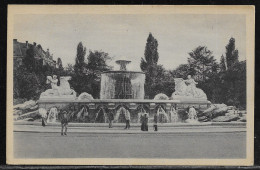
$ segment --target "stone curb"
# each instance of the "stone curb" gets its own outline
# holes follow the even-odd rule
[[[144,131],[140,131],[132,132],[134,131],[128,132],[130,131],[120,132],[115,132],[117,131],[110,132],[112,131],[104,132],[100,131],[100,132],[89,131],[81,132],[68,132],[68,134],[74,134],[72,133],[83,134],[159,134],[182,134],[199,133],[237,133],[246,132],[246,130],[240,130],[238,131],[215,131],[209,132],[211,131],[206,132],[190,131],[178,132],[160,131],[155,132],[153,131],[147,131],[149,132]],[[14,132],[37,133],[56,133],[60,134],[60,132],[50,131],[25,131],[21,130],[21,131],[14,130]]]
[[[162,124],[158,123],[158,126],[161,127],[181,127],[204,126],[232,126],[246,127],[246,122],[208,122],[204,123],[195,123],[191,124],[187,123],[178,123],[174,124],[166,123]],[[69,123],[69,126],[72,127],[107,127],[108,125],[108,123]],[[14,122],[14,125],[30,125],[41,126],[41,122]],[[123,127],[126,125],[123,123],[113,123],[113,126],[116,127]],[[48,126],[60,126],[60,123],[58,122],[54,122],[56,123],[48,123]],[[134,127],[140,127],[140,124],[136,123],[132,123],[131,126]],[[149,123],[148,126],[153,126],[153,123]]]

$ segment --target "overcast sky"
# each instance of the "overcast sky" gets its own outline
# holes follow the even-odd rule
[[[20,42],[25,42],[26,40],[30,43],[36,42],[42,46],[45,51],[48,47],[54,56],[54,59],[61,58],[64,66],[70,63],[74,65],[77,45],[81,40],[88,50],[101,50],[108,53],[115,59],[108,64],[113,65],[116,59],[125,59],[132,60],[132,64],[129,66],[129,70],[140,70],[140,61],[143,56],[146,42],[149,32],[158,40],[159,64],[161,64],[167,69],[175,69],[179,64],[183,64],[187,63],[188,53],[198,46],[207,46],[209,50],[213,51],[215,58],[219,61],[221,55],[225,53],[225,47],[231,37],[234,37],[236,41],[236,47],[239,51],[240,60],[245,60],[246,39],[245,20],[245,15],[195,15],[183,14],[177,15],[175,14],[167,15],[91,15],[87,14],[81,15],[60,15],[15,15],[14,36]],[[116,65],[115,69],[119,69]]]

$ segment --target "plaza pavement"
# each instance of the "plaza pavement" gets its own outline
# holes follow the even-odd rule
[[[210,123],[188,124],[184,123],[178,124],[158,124],[159,128],[157,132],[153,131],[153,124],[149,124],[149,132],[140,131],[140,124],[132,124],[129,130],[124,129],[124,124],[120,123],[116,123],[113,128],[109,128],[107,123],[96,123],[91,124],[81,123],[69,123],[68,136],[61,136],[60,131],[61,130],[60,123],[50,123],[46,126],[42,127],[40,122],[28,122],[23,121],[19,122],[15,122],[13,127],[14,143],[14,157],[17,158],[155,158],[159,159],[168,158],[209,158],[216,159],[223,158],[246,158],[246,124],[234,122],[224,123]]]

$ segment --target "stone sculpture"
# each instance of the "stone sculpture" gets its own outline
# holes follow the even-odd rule
[[[157,94],[154,98],[154,100],[169,100],[169,98],[166,94],[161,93]]]
[[[189,108],[188,115],[188,119],[184,121],[187,123],[198,123],[197,113],[194,107],[194,106],[190,107]]]
[[[62,77],[60,77],[60,86],[57,85],[58,80],[56,75],[53,75],[53,77],[49,76],[47,76],[47,84],[51,83],[51,89],[47,89],[46,91],[41,94],[40,98],[46,98],[55,96],[56,97],[72,97],[72,98],[76,97],[76,93],[72,88],[71,90],[70,85],[68,81],[69,80],[72,78],[70,76]]]
[[[175,99],[183,98],[196,99],[203,99],[207,100],[207,97],[205,93],[200,89],[196,87],[197,82],[195,82],[193,78],[192,79],[190,75],[188,75],[188,79],[186,80],[181,79],[183,78],[176,78],[174,79],[175,83],[175,91],[172,95],[172,98]]]
[[[81,93],[78,97],[77,100],[93,100],[94,99],[92,95],[86,92]]]
[[[178,114],[174,107],[171,107],[170,114],[171,118],[171,122],[175,122],[174,123],[178,122],[179,116],[178,118]]]
[[[47,119],[47,123],[54,122],[56,122],[58,114],[58,109],[56,107],[52,107],[49,111],[49,113]]]

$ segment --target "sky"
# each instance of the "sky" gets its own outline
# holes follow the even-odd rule
[[[115,71],[120,68],[115,64],[115,60],[120,59],[125,59],[133,61],[128,67],[129,70],[140,70],[140,65],[141,57],[144,57],[145,44],[150,31],[158,42],[159,64],[161,64],[167,69],[174,69],[181,64],[187,63],[188,53],[199,46],[205,46],[212,51],[218,62],[222,54],[225,55],[225,47],[232,36],[236,41],[236,47],[239,52],[240,61],[246,60],[246,21],[244,15],[218,14],[219,15],[211,14],[206,15],[196,14],[172,14],[146,15],[140,14],[136,15],[130,14],[112,14],[108,15],[96,14],[82,14],[78,15],[74,14],[51,14],[45,15],[41,14],[35,15],[22,14],[15,16],[14,25],[14,33],[13,38],[21,42],[27,41],[30,43],[36,42],[42,46],[45,51],[48,47],[53,56],[56,61],[58,57],[62,58],[63,66],[65,66],[69,63],[74,65],[77,45],[80,41],[87,47],[87,56],[89,51],[100,50],[109,54],[113,59],[108,64],[114,67]]]

